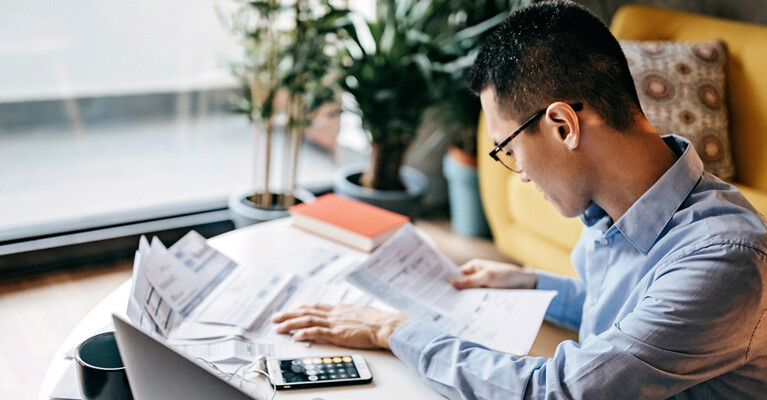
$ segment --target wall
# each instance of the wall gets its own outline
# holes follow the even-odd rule
[[[588,8],[608,24],[612,16],[619,7],[625,4],[637,4],[654,5],[724,18],[749,22],[763,25],[767,25],[767,1],[762,0],[641,0],[575,0]]]

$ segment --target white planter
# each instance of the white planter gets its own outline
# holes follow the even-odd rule
[[[248,199],[253,193],[253,189],[243,189],[234,193],[230,196],[228,201],[230,218],[237,229],[259,223],[289,216],[288,210],[282,207],[274,206],[270,209],[264,209],[256,206]],[[305,189],[297,188],[294,191],[294,195],[299,202],[309,202],[314,199],[314,195]],[[273,204],[276,203],[277,194],[273,194],[274,198]]]

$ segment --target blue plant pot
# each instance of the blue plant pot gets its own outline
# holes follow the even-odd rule
[[[458,162],[447,154],[443,157],[443,172],[448,183],[449,206],[453,231],[462,235],[476,237],[490,237],[490,230],[483,209],[480,197],[477,168],[465,165]]]

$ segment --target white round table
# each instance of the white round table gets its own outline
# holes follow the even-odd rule
[[[209,244],[242,266],[267,269],[278,267],[275,263],[285,259],[285,255],[322,242],[322,246],[343,253],[357,253],[350,248],[322,239],[291,226],[288,217],[232,231],[210,239]],[[305,399],[321,398],[326,400],[386,399],[405,394],[408,398],[429,399],[443,398],[423,384],[414,372],[405,367],[397,358],[387,351],[353,351],[365,357],[373,374],[373,382],[365,385],[278,391],[274,399]],[[37,399],[48,400],[51,392],[66,373],[70,374],[69,379],[77,379],[69,369],[73,361],[65,356],[79,343],[102,329],[111,330],[111,313],[125,314],[132,282],[128,280],[111,293],[93,309],[86,316],[73,330],[62,344],[47,371]],[[351,351],[334,346],[314,344],[305,350],[308,356],[346,353]]]
[[[308,247],[319,245],[342,254],[358,253],[351,249],[292,227],[288,217],[232,231],[210,239],[209,244],[242,266],[267,269],[280,268],[279,261],[285,259],[286,254],[292,254]],[[353,350],[366,358],[373,374],[373,383],[364,385],[282,391],[277,392],[275,399],[310,399],[319,398],[327,400],[391,399],[397,396],[418,399],[441,399],[442,397],[425,385],[414,372],[401,363],[394,355],[387,351],[365,351]],[[88,314],[73,330],[62,344],[47,371],[37,399],[46,400],[61,379],[69,379],[76,386],[72,359],[65,356],[80,342],[101,330],[111,330],[111,313],[125,314],[132,282],[128,280],[111,293],[93,309]],[[576,338],[576,333],[545,322],[529,354],[537,356],[552,356],[557,345],[563,340]],[[346,353],[350,350],[328,345],[315,344],[305,350],[308,356]]]

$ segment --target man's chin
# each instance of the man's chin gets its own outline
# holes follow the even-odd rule
[[[566,218],[574,218],[579,217],[585,212],[585,208],[583,209],[579,209],[576,207],[565,208],[556,202],[550,200],[546,198],[549,202],[551,202],[559,213]]]

